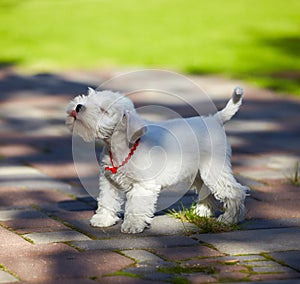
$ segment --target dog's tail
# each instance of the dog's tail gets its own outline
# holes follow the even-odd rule
[[[221,111],[217,112],[214,116],[219,122],[222,126],[224,124],[232,118],[237,112],[242,103],[243,91],[244,90],[240,87],[236,87],[233,92],[232,97],[228,102],[226,106]]]

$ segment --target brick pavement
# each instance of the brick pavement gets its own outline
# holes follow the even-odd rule
[[[64,108],[69,99],[79,93],[85,92],[87,86],[96,86],[116,73],[97,71],[85,72],[73,71],[58,75],[42,74],[31,76],[20,75],[4,67],[0,72],[0,130],[0,283],[154,283],[215,283],[219,282],[260,283],[298,283],[300,275],[300,254],[299,239],[300,231],[299,188],[289,182],[295,162],[300,160],[299,133],[300,102],[297,98],[276,96],[268,91],[245,86],[246,94],[244,105],[238,115],[226,126],[233,148],[233,169],[238,178],[252,188],[252,194],[247,200],[247,220],[242,226],[242,231],[216,234],[200,234],[194,226],[186,224],[184,228],[181,222],[163,214],[156,215],[150,229],[139,235],[125,235],[120,233],[120,224],[104,229],[90,227],[88,221],[96,207],[95,200],[82,188],[73,164],[71,138],[64,124]],[[206,89],[219,108],[227,101],[233,87],[241,82],[230,81],[220,78],[202,76],[190,78]],[[159,97],[145,97],[145,103],[160,102],[186,116],[190,115],[190,109]],[[196,103],[197,99],[187,90],[181,89],[179,82],[166,82],[185,93]],[[189,203],[193,195],[189,194],[182,201]],[[194,234],[186,235],[187,229]],[[144,78],[142,85],[150,78]],[[138,104],[142,105],[143,100],[139,99]]]

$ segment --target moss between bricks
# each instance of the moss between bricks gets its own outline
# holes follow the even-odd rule
[[[140,275],[129,272],[125,272],[121,270],[114,273],[112,273],[104,274],[105,277],[110,276],[124,276],[134,278],[141,278],[141,276]],[[134,261],[134,264],[129,265],[127,268],[138,265],[135,259],[128,256],[126,254],[119,250],[114,250],[112,251],[121,255]],[[124,269],[126,269],[125,267]]]
[[[1,263],[0,264],[0,269],[3,270],[3,271],[8,273],[14,277],[18,280],[21,281],[21,278],[20,278],[14,273],[8,269]]]
[[[171,282],[171,283],[176,284],[189,284],[190,282],[186,279],[182,277],[178,277],[174,278]]]
[[[264,272],[254,272],[253,270],[253,266],[249,265],[245,265],[245,266],[249,271],[249,276],[246,278],[248,278],[252,275],[273,275],[284,274],[285,272],[268,271]]]
[[[181,275],[188,274],[197,273],[201,273],[212,276],[217,277],[219,271],[215,268],[210,266],[196,267],[188,267],[176,266],[174,267],[160,268],[157,270],[164,273]],[[246,269],[239,272],[246,273],[245,277],[237,279],[235,278],[227,277],[219,278],[218,281],[219,283],[236,282],[245,281],[249,282],[249,274],[255,274],[247,270],[247,267],[244,268]],[[180,284],[184,284],[189,283],[189,281],[183,277],[178,276],[180,277],[175,277],[171,282],[171,283]],[[237,263],[228,263],[224,262],[223,265],[233,265]]]
[[[237,282],[237,283],[242,282],[247,282],[251,281],[249,279],[249,277],[241,278],[235,279],[237,278],[223,277],[225,278],[220,278],[218,279],[218,283],[228,283],[228,282],[232,283]]]
[[[134,278],[140,278],[140,276],[136,274],[128,272],[120,271],[116,271],[118,272],[112,273],[104,274],[104,277],[113,276],[124,276]]]
[[[179,275],[183,274],[202,273],[208,275],[213,275],[217,274],[217,270],[213,267],[191,267],[173,266],[175,267],[158,268],[158,271],[163,273]],[[175,276],[171,281],[171,283],[178,284],[186,284],[190,283],[186,278],[179,276]]]
[[[61,242],[75,249],[80,252],[86,251],[83,249],[78,247],[71,242],[73,241],[64,241],[66,242]]]
[[[165,273],[172,274],[182,274],[191,273],[195,273],[199,272],[204,273],[209,275],[218,273],[217,272],[217,270],[213,267],[191,267],[173,266],[175,267],[158,268],[158,271]]]
[[[217,248],[213,245],[202,241],[199,241],[200,245],[201,243],[202,245],[214,250],[219,252]],[[199,240],[195,238],[196,242],[197,241]],[[207,257],[202,257],[205,258]]]
[[[0,226],[13,233],[17,235],[22,238],[28,242],[32,244],[34,244],[34,242],[30,239],[17,232],[11,228],[1,223],[0,222]]]
[[[273,257],[266,253],[261,253],[260,255],[267,259],[268,260],[270,260],[276,262],[281,265],[286,267],[290,267],[284,262],[279,260],[274,259]]]
[[[89,233],[84,231],[79,228],[78,228],[64,220],[52,214],[47,211],[42,209],[38,206],[36,205],[32,205],[31,207],[45,214],[50,218],[56,221],[61,223],[67,227],[73,230],[85,235],[91,239],[93,240],[97,240],[97,239],[94,235],[90,234]]]

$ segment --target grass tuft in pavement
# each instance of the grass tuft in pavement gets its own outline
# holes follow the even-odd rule
[[[173,209],[168,211],[168,215],[178,219],[182,221],[184,227],[184,222],[189,222],[194,224],[200,229],[200,233],[213,233],[228,232],[239,229],[239,226],[236,224],[228,224],[221,222],[219,222],[216,218],[208,217],[201,217],[196,214],[195,213],[195,204],[192,204],[190,208],[188,208],[182,204],[181,209],[177,210]]]
[[[294,171],[292,177],[291,176],[290,181],[293,185],[297,186],[300,186],[299,170],[299,162],[296,162],[294,167]]]

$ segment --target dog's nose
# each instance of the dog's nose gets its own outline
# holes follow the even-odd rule
[[[77,114],[76,110],[72,110],[70,113],[71,116],[76,119]]]
[[[77,113],[80,111],[83,105],[82,104],[78,104],[76,107],[76,109],[75,109]]]

